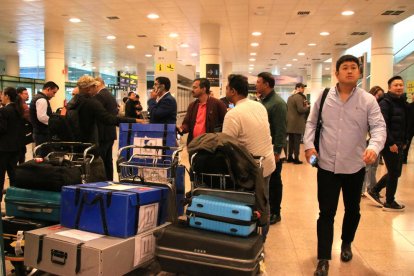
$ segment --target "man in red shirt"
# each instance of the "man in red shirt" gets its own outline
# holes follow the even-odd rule
[[[208,79],[204,78],[194,79],[192,90],[192,96],[197,99],[190,104],[187,110],[187,113],[182,124],[178,129],[181,134],[189,133],[187,141],[188,145],[192,139],[205,133],[220,132],[223,124],[224,117],[227,111],[227,108],[223,102],[215,98],[210,95],[210,83]]]

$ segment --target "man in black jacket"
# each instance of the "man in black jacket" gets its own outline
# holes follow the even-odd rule
[[[407,142],[407,131],[406,129],[407,123],[406,104],[404,94],[404,86],[403,79],[399,76],[393,76],[388,82],[389,91],[379,103],[385,122],[386,122],[387,134],[386,142],[382,153],[387,169],[387,173],[381,178],[375,186],[368,191],[367,196],[377,204],[377,205],[382,206],[384,211],[403,211],[405,207],[403,204],[400,204],[395,201],[395,194],[397,189],[398,179],[402,173],[403,151]],[[383,205],[380,199],[379,192],[386,186],[386,201]]]
[[[98,122],[98,131],[99,151],[102,158],[104,162],[107,179],[113,181],[113,170],[112,149],[114,142],[117,138],[115,125],[108,125]],[[100,77],[96,77],[95,79],[98,83],[96,87],[98,91],[95,98],[100,102],[107,112],[115,116],[118,114],[118,108],[116,100],[105,86],[104,80]]]
[[[169,91],[171,86],[170,80],[166,77],[156,77],[154,84],[154,88],[157,93],[157,102],[154,106],[151,111],[150,123],[161,124],[176,124],[177,110],[177,104],[175,99]]]

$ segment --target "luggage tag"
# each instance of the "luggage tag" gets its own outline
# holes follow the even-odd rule
[[[23,255],[23,251],[22,246],[24,246],[23,235],[23,231],[18,231],[17,234],[17,239],[15,245],[15,255],[18,256]]]

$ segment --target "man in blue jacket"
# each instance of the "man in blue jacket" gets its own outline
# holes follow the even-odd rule
[[[153,107],[151,111],[150,123],[159,124],[176,124],[177,110],[177,104],[175,99],[169,91],[171,84],[170,80],[166,77],[156,77],[154,84],[154,88],[157,93],[157,103]]]

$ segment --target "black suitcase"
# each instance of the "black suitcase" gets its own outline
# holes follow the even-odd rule
[[[262,237],[256,233],[254,233],[248,237],[238,237],[192,228],[186,225],[170,225],[162,229],[158,230],[154,233],[156,240],[156,246],[155,255],[163,271],[177,273],[181,273],[187,275],[224,275],[228,276],[255,275],[259,273],[259,264],[263,257],[263,244]]]
[[[40,228],[42,228],[56,223],[51,222],[39,221],[34,220],[17,218],[13,217],[2,217],[3,228],[4,246],[4,250],[7,255],[15,255],[15,248],[10,245],[17,239],[17,231],[28,231]]]

